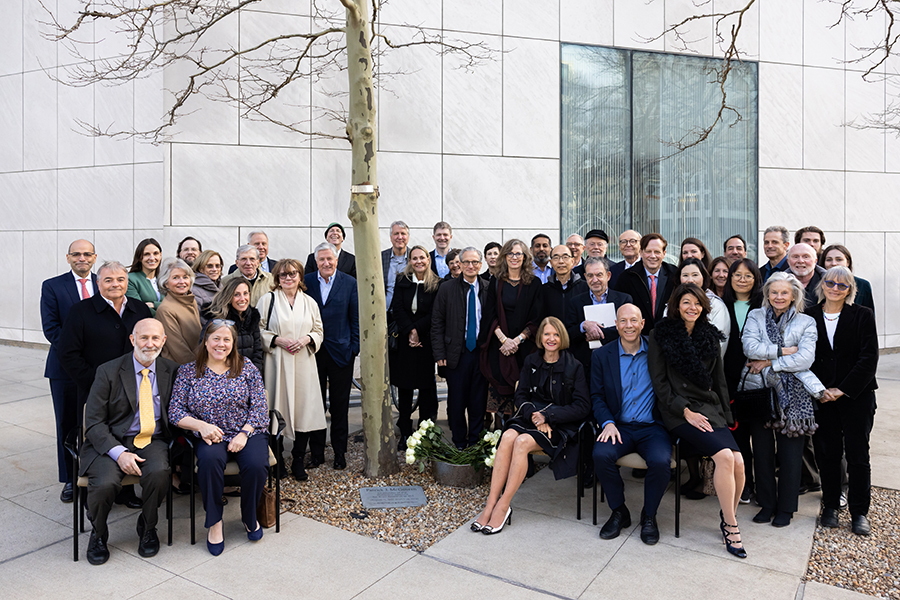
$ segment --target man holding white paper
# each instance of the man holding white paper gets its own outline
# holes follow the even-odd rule
[[[628,294],[608,289],[608,284],[610,277],[608,259],[590,256],[584,260],[584,274],[589,290],[572,297],[566,311],[566,326],[570,341],[570,352],[583,364],[587,376],[590,377],[591,354],[592,350],[617,338],[618,334],[615,326],[616,312],[621,306],[632,302],[632,297]]]

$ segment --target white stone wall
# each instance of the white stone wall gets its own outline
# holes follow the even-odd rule
[[[240,121],[237,107],[201,101],[178,125],[174,142],[156,147],[139,142],[89,138],[75,132],[74,118],[122,128],[146,126],[163,111],[163,87],[176,88],[180,73],[175,69],[119,87],[71,88],[54,82],[47,74],[63,76],[69,55],[41,37],[38,20],[46,20],[36,0],[5,0],[0,34],[0,241],[7,250],[7,280],[0,288],[0,338],[42,342],[38,305],[40,281],[65,269],[64,252],[70,240],[83,236],[95,241],[101,257],[129,262],[136,242],[150,234],[159,237],[168,255],[188,232],[230,260],[234,249],[252,228],[269,231],[273,256],[305,258],[331,220],[346,223],[350,152],[342,142],[305,139],[263,123]],[[687,0],[393,0],[382,11],[383,32],[398,40],[409,39],[412,23],[462,39],[483,41],[501,52],[496,60],[469,74],[454,68],[458,60],[421,47],[390,54],[381,67],[409,72],[389,82],[378,94],[380,213],[385,248],[389,222],[401,218],[411,225],[412,242],[431,246],[431,225],[441,219],[454,225],[454,246],[472,245],[547,232],[559,240],[559,42],[569,42],[678,52],[675,39],[646,40],[693,10],[694,2]],[[860,66],[843,62],[881,33],[884,23],[855,22],[828,29],[837,18],[836,6],[814,0],[759,0],[743,24],[742,45],[748,59],[759,60],[759,225],[782,224],[792,230],[813,223],[825,229],[829,242],[843,242],[852,250],[857,274],[873,282],[882,344],[900,347],[900,317],[887,310],[900,302],[900,274],[888,270],[883,257],[900,248],[900,209],[891,196],[900,175],[900,145],[893,136],[841,127],[864,112],[879,111],[898,90],[895,61],[882,69],[888,81],[862,82]],[[215,32],[222,41],[245,45],[278,25],[306,27],[310,3],[293,0],[265,0]],[[336,102],[325,93],[345,85],[335,77],[292,89],[284,102],[311,106],[297,119],[309,119]],[[709,20],[691,28],[692,50],[704,55],[720,55]],[[97,56],[117,52],[118,38],[96,26]],[[74,0],[59,0],[49,5],[64,14]],[[717,11],[740,0],[719,1]]]

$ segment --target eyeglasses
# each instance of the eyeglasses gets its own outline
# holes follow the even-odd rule
[[[90,258],[96,255],[95,253],[91,252],[72,252],[68,253],[68,255],[74,258]]]
[[[572,258],[572,256],[567,254],[562,254],[564,255],[553,255],[551,256],[551,260],[555,260],[557,261],[561,260],[570,259]]]
[[[619,245],[622,246],[635,246],[639,244],[640,240],[638,239],[628,239],[624,240],[619,240]]]
[[[524,255],[524,253],[520,252],[511,252],[507,254],[508,257],[516,259],[521,259]]]
[[[279,274],[279,279],[283,280],[288,279],[292,279],[298,276],[299,275],[299,271],[294,270],[296,271],[285,271]]]
[[[831,280],[825,280],[824,283],[826,287],[831,288],[836,288],[840,291],[846,291],[851,287],[847,284],[838,282]]]
[[[734,274],[733,276],[733,280],[742,281],[753,281],[756,277],[752,274],[743,275],[741,274]]]
[[[476,266],[481,264],[483,262],[480,260],[468,260],[464,261],[461,261],[461,264],[467,266]]]
[[[214,326],[218,326],[222,325],[232,327],[236,324],[233,320],[221,319],[214,319],[210,322]]]

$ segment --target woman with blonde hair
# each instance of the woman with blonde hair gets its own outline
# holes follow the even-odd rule
[[[177,258],[168,258],[163,262],[158,279],[160,287],[166,294],[156,313],[156,318],[163,323],[167,338],[161,356],[182,364],[192,362],[195,358],[202,330],[197,302],[191,290],[194,282],[194,272],[184,260]]]

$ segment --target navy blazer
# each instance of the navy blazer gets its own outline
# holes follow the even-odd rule
[[[343,272],[335,270],[334,279],[326,304],[322,302],[318,272],[305,275],[304,280],[308,294],[315,300],[319,307],[323,325],[323,347],[339,367],[349,365],[360,351],[358,294],[356,280]]]
[[[613,421],[617,424],[621,423],[621,418],[623,395],[619,357],[619,342],[608,344],[594,351],[591,360],[591,395],[594,416],[601,429],[604,422]],[[656,422],[662,424],[662,419],[655,402],[652,411],[653,417]],[[649,343],[646,337],[642,336],[644,342]]]
[[[69,380],[70,378],[59,361],[57,348],[64,323],[71,308],[81,300],[81,290],[73,275],[71,270],[61,275],[43,281],[41,292],[40,309],[43,333],[51,346],[46,361],[44,377],[52,379],[60,379]],[[91,273],[91,277],[94,293],[98,293],[97,280],[95,273]]]
[[[339,251],[337,263],[337,270],[347,274],[356,279],[357,277],[355,255],[342,249]],[[304,275],[317,272],[317,265],[314,253],[309,253],[304,269]]]
[[[627,264],[625,260],[623,260],[612,264],[609,270],[610,274],[610,279],[608,283],[609,287],[614,289],[618,280],[619,276],[627,270]]]

